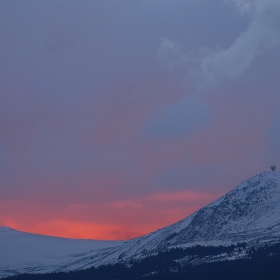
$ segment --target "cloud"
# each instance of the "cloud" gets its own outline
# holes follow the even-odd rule
[[[242,15],[243,14],[250,13],[254,15],[254,16],[258,16],[262,11],[278,8],[280,4],[278,0],[269,0],[265,1],[259,0],[228,0],[225,2],[235,5]]]
[[[214,199],[214,195],[207,193],[203,193],[192,191],[183,191],[179,192],[167,192],[157,193],[153,195],[148,199],[151,200],[163,203],[169,202],[182,202],[191,203],[195,201],[210,201]]]
[[[250,11],[253,15],[247,30],[240,34],[240,35],[232,44],[228,49],[220,49],[209,51],[204,54],[202,54],[199,60],[198,70],[200,77],[197,78],[203,84],[205,88],[218,82],[225,79],[233,79],[238,77],[244,73],[250,66],[254,60],[266,50],[280,45],[280,36],[279,32],[280,22],[280,5],[279,1],[270,0],[268,1],[249,1],[233,0],[233,2],[241,12]]]
[[[228,80],[234,80],[238,78],[246,72],[252,64],[254,60],[264,52],[280,45],[280,2],[275,0],[262,1],[260,0],[232,0],[230,3],[235,5],[242,14],[247,13],[251,13],[252,17],[251,21],[247,29],[239,35],[236,39],[228,48],[204,49],[197,54],[190,53],[185,55],[182,51],[182,46],[174,41],[167,39],[163,39],[158,49],[158,58],[165,63],[170,70],[172,70],[185,64],[188,70],[187,76],[195,81],[196,85],[196,90],[192,96],[187,95],[178,102],[157,108],[151,115],[148,121],[147,130],[150,135],[161,137],[166,137],[170,135],[189,134],[198,129],[204,128],[210,115],[210,111],[207,106],[200,97],[212,88],[221,82]]]
[[[176,66],[184,61],[184,57],[182,54],[182,46],[174,41],[170,41],[169,39],[165,38],[163,38],[160,45],[158,49],[157,55],[160,60],[168,66],[168,68],[172,69],[176,67]]]
[[[163,138],[181,135],[189,135],[203,126],[207,124],[210,114],[209,110],[206,105],[199,100],[196,96],[185,96],[180,102],[165,106],[157,107],[150,116],[146,124],[146,130],[149,135],[156,138]]]
[[[204,49],[197,54],[182,54],[182,45],[164,38],[158,50],[158,57],[167,64],[168,68],[175,68],[183,63],[187,64],[189,71],[188,76],[195,77],[199,88],[203,87],[204,90],[210,86],[214,85],[223,80],[237,78],[245,72],[250,66],[256,57],[262,54],[265,50],[279,46],[280,42],[280,35],[279,31],[280,25],[280,2],[276,0],[260,1],[262,0],[231,0],[227,2],[235,5],[241,13],[251,13],[252,17],[251,21],[247,29],[239,35],[236,39],[228,48]]]
[[[238,9],[241,13],[242,14],[244,14],[252,11],[253,8],[253,4],[254,0],[230,0],[226,1],[226,2],[234,4]]]

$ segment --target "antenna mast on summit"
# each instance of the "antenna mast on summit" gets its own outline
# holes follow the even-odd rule
[[[276,170],[276,166],[275,165],[271,165],[273,166],[270,166],[271,171],[275,171]]]

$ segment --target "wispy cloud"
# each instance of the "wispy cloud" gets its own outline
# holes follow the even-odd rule
[[[0,202],[0,210],[3,215],[0,219],[0,224],[24,231],[56,236],[65,236],[73,238],[114,239],[114,240],[131,238],[148,233],[159,228],[175,222],[185,217],[219,197],[218,193],[213,194],[193,191],[166,191],[164,192],[158,192],[147,196],[135,197],[125,200],[119,200],[112,203],[86,203],[72,204],[62,207],[56,203],[53,204],[51,211],[47,212],[48,205],[40,203],[27,203],[24,201],[12,201]],[[54,212],[56,214],[54,219]]]
[[[162,106],[153,112],[148,122],[148,131],[152,131],[156,135],[165,136],[177,134],[181,132],[189,134],[193,132],[193,128],[201,129],[206,124],[206,120],[209,120],[210,112],[207,106],[200,97],[221,82],[228,80],[233,80],[238,78],[246,72],[252,64],[254,60],[264,52],[272,48],[279,47],[280,43],[280,35],[279,31],[280,23],[280,2],[276,0],[270,0],[266,1],[258,0],[232,0],[227,2],[235,5],[242,14],[247,13],[251,13],[251,21],[247,29],[239,35],[233,43],[228,48],[204,49],[197,53],[183,53],[182,46],[178,43],[167,38],[163,39],[158,49],[158,58],[165,63],[170,70],[183,65],[188,69],[186,75],[196,83],[196,91],[192,93],[195,97],[188,95],[176,103]]]
[[[246,31],[242,32],[230,46],[225,49],[218,47],[215,49],[204,49],[200,52],[196,54],[186,54],[182,53],[182,46],[176,42],[164,39],[161,44],[158,51],[160,59],[164,61],[171,69],[185,62],[190,70],[189,76],[196,79],[198,89],[202,87],[205,92],[208,87],[226,79],[233,79],[238,77],[245,72],[257,56],[261,55],[263,51],[279,46],[280,42],[280,35],[279,31],[280,21],[280,2],[276,0],[260,1],[262,0],[231,0],[226,2],[234,4],[242,13],[251,13],[251,21]]]

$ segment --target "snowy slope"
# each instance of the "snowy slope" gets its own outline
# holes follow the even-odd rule
[[[190,216],[174,224],[150,234],[130,241],[122,245],[120,254],[121,258],[142,257],[149,252],[161,250],[165,248],[177,246],[191,246],[196,244],[207,245],[227,245],[238,242],[252,242],[259,241],[266,242],[280,238],[280,172],[264,172],[248,180],[244,181],[234,189],[216,201],[205,207],[199,210]]]
[[[0,277],[3,277],[26,272],[43,273],[57,271],[66,271],[91,267],[93,262],[97,262],[100,258],[102,259],[108,255],[117,246],[119,246],[124,242],[120,241],[106,241],[84,240],[77,240],[73,239],[59,238],[20,232],[6,227],[0,227]]]
[[[194,213],[190,216],[176,223],[141,237],[126,241],[116,241],[75,240],[23,233],[7,228],[0,228],[0,277],[25,272],[36,272],[65,271],[80,269],[107,263],[114,263],[124,260],[142,258],[149,254],[172,247],[185,247],[197,244],[206,245],[227,245],[238,242],[254,242],[259,241],[263,243],[273,240],[279,240],[280,236],[280,172],[264,172],[248,180],[244,181],[234,189],[216,201]]]

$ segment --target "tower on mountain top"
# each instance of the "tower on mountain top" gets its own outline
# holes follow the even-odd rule
[[[271,167],[270,165],[271,171],[275,171],[276,170],[276,166],[272,165]]]

